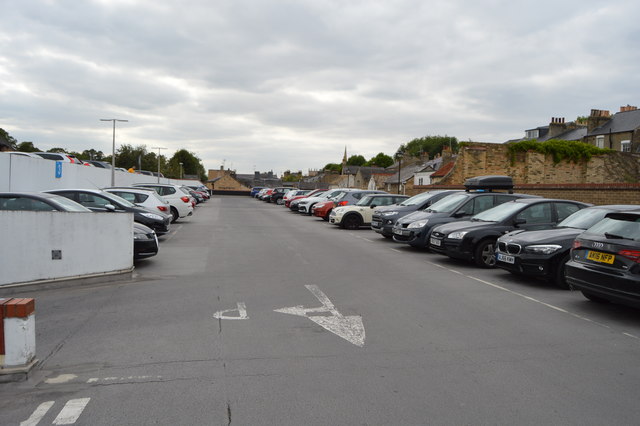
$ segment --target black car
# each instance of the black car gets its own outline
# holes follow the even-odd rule
[[[373,214],[371,225],[371,229],[380,234],[386,238],[393,238],[393,226],[397,220],[413,212],[424,210],[433,204],[446,196],[461,191],[457,190],[435,190],[418,194],[408,199],[397,205],[380,207],[376,208]]]
[[[141,259],[154,256],[158,253],[159,247],[157,236],[153,229],[139,223],[135,222],[133,223],[134,239],[134,259]]]
[[[591,205],[577,201],[537,198],[521,198],[500,205],[473,216],[470,220],[451,223],[439,226],[433,229],[430,238],[429,247],[431,251],[446,255],[453,258],[475,261],[476,265],[483,267],[492,267],[496,264],[494,247],[498,238],[504,234],[516,230],[538,230],[551,228],[575,212]]]
[[[286,193],[297,188],[285,187],[277,187],[275,188],[274,188],[272,193],[270,194],[266,200],[267,202],[274,203],[279,205],[283,205],[284,203],[283,197],[287,194]]]
[[[514,231],[498,238],[496,248],[496,266],[516,274],[545,278],[552,281],[561,288],[568,288],[565,278],[564,267],[569,258],[569,253],[575,237],[604,218],[607,213],[621,211],[640,209],[640,206],[628,205],[605,205],[591,207],[579,210],[569,216],[552,229],[533,231]]]
[[[608,213],[605,218],[578,236],[574,241],[569,262],[565,265],[566,281],[574,289],[580,290],[587,299],[597,302],[611,301],[640,309],[640,211],[635,211]]]
[[[77,212],[91,212],[89,209],[65,197],[55,194],[23,192],[2,192],[0,195],[0,210],[25,211],[54,211]]]
[[[107,211],[120,212],[129,212],[134,214],[134,221],[152,228],[158,235],[169,233],[171,217],[167,215],[162,215],[151,212],[145,208],[139,207],[122,198],[108,192],[99,190],[83,189],[63,189],[57,190],[44,191],[47,193],[57,194],[70,199],[80,204],[93,211],[103,212]]]

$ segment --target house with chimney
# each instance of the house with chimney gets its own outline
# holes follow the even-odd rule
[[[640,152],[640,110],[634,106],[627,105],[621,107],[618,113],[611,115],[609,111],[593,109],[588,119],[588,132],[584,139],[585,142],[601,148],[606,148],[622,152],[631,152],[635,153]]]

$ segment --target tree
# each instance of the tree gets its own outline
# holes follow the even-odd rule
[[[34,146],[35,145],[31,142],[25,142],[27,141],[17,144],[17,150],[21,152],[41,152],[39,151],[41,150]]]
[[[414,139],[406,144],[401,145],[406,153],[415,157],[419,157],[424,153],[428,153],[429,157],[432,158],[441,153],[444,146],[450,146],[453,153],[457,151],[458,141],[456,137],[451,137],[444,135],[446,136],[427,136]]]
[[[184,149],[183,149],[176,152],[168,162],[165,176],[169,177],[180,178],[186,175],[197,175],[200,180],[206,180],[207,178],[204,166],[199,158],[195,154]]]
[[[380,153],[370,159],[365,165],[373,167],[381,167],[385,168],[391,166],[394,162],[393,158],[381,152]]]
[[[323,170],[325,171],[329,171],[336,172],[340,173],[342,169],[342,165],[341,164],[333,163],[328,163],[328,164],[324,166]]]
[[[361,155],[353,155],[348,158],[348,159],[346,163],[347,165],[358,166],[362,166],[366,163],[366,159]]]
[[[77,157],[83,160],[90,160],[103,161],[104,157],[104,153],[101,151],[97,151],[94,149],[88,149],[90,150],[85,150]]]
[[[0,128],[0,139],[4,139],[13,149],[16,149],[17,144],[17,140],[10,135],[4,129]]]
[[[116,150],[116,162],[115,160],[116,167],[121,167],[126,169],[133,168],[138,170],[157,171],[157,157],[155,153],[147,151],[146,146],[142,145],[134,147],[127,144],[123,144]],[[111,162],[111,157],[109,156],[104,159],[104,161]]]

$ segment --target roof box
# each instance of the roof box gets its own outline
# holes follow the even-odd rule
[[[467,179],[464,184],[466,191],[476,190],[477,191],[486,191],[490,192],[493,190],[507,190],[511,193],[513,189],[513,180],[510,176],[490,175],[488,176],[479,176]]]

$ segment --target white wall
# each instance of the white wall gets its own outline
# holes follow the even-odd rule
[[[62,163],[62,174],[61,178],[56,178],[56,162],[51,160],[16,155],[0,154],[0,192],[9,191],[40,191],[52,189],[76,188],[88,188],[96,189],[111,186],[111,170],[94,167],[82,166],[70,163]],[[119,171],[115,171],[115,186],[127,186],[134,183],[159,182],[157,177]],[[160,182],[187,185],[198,185],[202,183],[195,180],[180,180],[160,178]]]
[[[129,213],[85,213],[22,211],[0,211],[0,222],[2,226],[0,233],[0,285],[50,279],[65,278],[131,269],[133,262],[133,215]],[[52,250],[61,250],[63,257],[59,260],[52,260]]]

